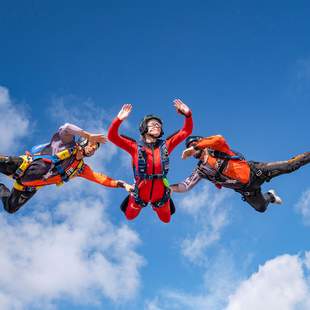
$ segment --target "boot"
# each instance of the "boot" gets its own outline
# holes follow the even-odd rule
[[[271,199],[271,201],[269,202],[276,204],[282,204],[282,200],[276,193],[274,189],[271,189],[266,193],[270,195]]]

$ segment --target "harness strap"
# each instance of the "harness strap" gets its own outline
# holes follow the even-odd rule
[[[165,190],[164,194],[161,200],[157,201],[151,204],[156,208],[158,208],[164,205],[170,198],[170,189],[166,187]],[[145,202],[140,198],[138,191],[138,187],[136,185],[135,188],[133,192],[133,196],[135,200],[136,203],[142,208],[147,206],[149,204]]]
[[[230,155],[226,153],[220,151],[209,149],[208,150],[208,154],[213,157],[222,159],[233,160],[243,160],[245,159],[243,155],[241,153],[234,151],[233,152],[237,155]]]
[[[223,172],[227,166],[230,159],[231,160],[243,160],[245,159],[243,155],[241,153],[234,151],[233,152],[237,155],[230,155],[223,152],[210,149],[208,149],[208,154],[213,157],[217,159],[217,162],[216,173],[214,177],[214,178],[216,182],[220,182],[223,181]]]
[[[163,140],[161,143],[160,148],[161,163],[162,165],[163,175],[164,179],[168,173],[169,169],[169,156],[167,147],[166,143],[167,142]]]
[[[61,165],[54,166],[57,170],[62,179],[63,180],[55,185],[60,186],[67,182],[77,174],[81,173],[84,168],[84,162],[85,161],[81,160],[76,167],[70,167],[67,169],[66,170],[61,167]]]
[[[142,207],[146,207],[148,203],[146,203],[140,198],[138,190],[138,186],[136,185],[135,184],[135,188],[133,192],[133,196],[135,200],[135,201],[138,205]]]
[[[159,208],[165,204],[170,198],[170,189],[166,187],[165,190],[165,192],[161,200],[157,201],[158,202],[153,203],[153,205],[155,208]]]
[[[12,177],[16,180],[21,178],[24,174],[30,165],[33,161],[41,159],[45,161],[53,163],[55,167],[58,172],[62,177],[64,182],[68,181],[67,176],[66,178],[66,173],[60,164],[61,162],[62,161],[69,158],[77,152],[78,151],[74,148],[69,148],[71,149],[66,149],[53,155],[36,155],[32,156],[29,154],[23,155],[19,157],[24,161],[22,163],[17,169]]]
[[[228,161],[228,159],[220,160],[222,159],[217,159],[217,165],[218,165],[215,176],[214,175],[215,180],[220,182],[221,181],[223,180],[222,174],[225,168],[227,167],[229,159]]]
[[[28,155],[23,155],[19,157],[23,160],[23,161],[21,165],[19,166],[15,172],[12,177],[16,180],[16,179],[21,178],[27,169],[30,165],[32,161],[32,157]]]
[[[134,174],[135,178],[150,180],[157,179],[164,179],[168,173],[169,169],[169,160],[168,151],[165,140],[161,140],[159,147],[160,149],[160,156],[162,169],[162,173],[160,174],[147,174],[147,155],[143,145],[140,143],[137,144],[138,148],[138,166],[136,170],[133,166]]]
[[[145,179],[147,175],[146,173],[147,169],[147,157],[146,152],[143,147],[139,142],[138,145],[138,170],[137,172],[134,166],[134,173],[135,177],[139,177],[141,179]]]
[[[32,192],[37,190],[41,188],[43,186],[25,186],[21,184],[17,181],[15,181],[13,185],[13,188],[17,190],[18,191],[23,191]]]

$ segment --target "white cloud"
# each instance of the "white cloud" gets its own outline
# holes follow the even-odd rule
[[[192,216],[195,222],[196,231],[195,236],[189,236],[183,240],[181,246],[183,255],[193,262],[200,262],[204,257],[204,253],[205,249],[220,239],[222,229],[227,225],[229,221],[228,217],[230,204],[229,206],[227,199],[231,194],[225,190],[220,191],[213,189],[207,182],[203,187],[192,190],[187,196],[180,201],[179,205],[182,210]]]
[[[114,225],[109,219],[105,211],[108,207],[110,190],[120,193],[120,189],[107,189],[84,180],[75,179],[59,188],[52,186],[42,189],[24,208],[28,208],[27,216],[22,209],[17,214],[11,215],[0,213],[0,309],[27,309],[31,306],[38,309],[48,309],[59,300],[68,300],[73,303],[94,304],[100,304],[101,299],[108,299],[117,304],[133,299],[137,295],[140,285],[140,269],[144,263],[144,259],[135,251],[140,243],[139,235],[126,225]],[[99,118],[90,107],[83,113],[70,115],[70,111],[62,110],[65,116],[72,116],[77,124],[88,125],[88,130],[104,130]],[[105,172],[104,165],[115,157],[116,151],[114,147],[105,145],[89,163],[97,170]],[[1,88],[0,101],[0,109],[16,112],[10,101],[7,89]],[[7,136],[17,139],[14,126],[7,126]],[[9,144],[4,145],[2,140],[1,144],[8,148]]]
[[[1,135],[0,144],[0,152],[4,154],[8,153],[10,154],[17,149],[18,143],[20,139],[28,135],[29,125],[29,121],[25,115],[21,106],[17,107],[12,101],[10,97],[9,90],[1,85],[0,88],[0,113],[1,117],[0,128]]]
[[[310,189],[309,189],[303,193],[300,199],[297,203],[295,207],[297,211],[301,214],[305,224],[308,225],[310,225]]]
[[[220,259],[219,262],[205,271],[205,286],[197,293],[192,293],[167,289],[160,292],[153,300],[149,300],[144,303],[147,310],[169,310],[173,309],[202,310],[208,309],[217,310],[262,310],[272,310],[276,309],[287,310],[306,310],[310,309],[310,282],[309,280],[310,252],[306,252],[305,255],[291,255],[287,254],[278,256],[266,262],[255,272],[245,280],[240,281],[240,271],[231,262]]]
[[[123,302],[134,298],[138,291],[140,283],[139,269],[143,264],[143,258],[134,251],[141,241],[137,234],[125,225],[116,226],[111,223],[104,212],[105,205],[103,201],[93,196],[85,196],[83,199],[80,195],[73,200],[67,199],[59,201],[54,212],[46,211],[38,211],[30,216],[19,217],[15,215],[14,220],[8,216],[1,214],[0,219],[0,243],[0,309],[24,309],[29,305],[48,304],[56,302],[58,298],[68,298],[78,303],[92,303],[97,302],[104,297],[116,302]]]
[[[229,302],[226,310],[241,310],[245,309],[258,310],[264,309],[269,310],[279,309],[284,310],[302,309],[307,310],[310,306],[310,298],[309,285],[303,270],[303,261],[298,255],[282,255],[268,261],[262,266],[259,267],[259,270],[242,283],[237,289],[229,298]]]

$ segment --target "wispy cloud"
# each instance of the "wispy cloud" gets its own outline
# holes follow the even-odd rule
[[[83,99],[70,95],[72,96],[68,96],[54,97],[51,103],[52,109],[49,109],[49,115],[59,122],[72,122],[88,130],[92,130],[103,129],[105,132],[116,115],[112,115],[106,109],[99,105],[95,104],[93,100],[89,98]],[[125,121],[122,126],[127,129],[131,127],[129,122]],[[119,108],[121,108],[121,103]]]
[[[205,271],[205,277],[211,277],[202,289],[197,293],[191,293],[170,289],[161,291],[160,294],[153,299],[145,302],[145,309],[150,310],[168,310],[172,309],[203,310],[207,309],[218,310],[246,310],[244,309],[259,310],[263,309],[270,310],[278,309],[289,310],[297,309],[300,310],[306,310],[310,309],[310,286],[309,279],[310,253],[305,251],[304,255],[291,255],[287,254],[278,256],[270,260],[266,261],[263,265],[259,266],[258,270],[242,281],[238,278],[234,276],[239,273],[240,278],[240,270],[231,270],[230,267],[237,268],[232,265],[224,261],[220,260],[220,264],[216,265],[211,269]],[[229,273],[226,271],[228,266]]]
[[[129,300],[136,295],[140,285],[139,269],[143,264],[143,258],[134,251],[141,241],[137,234],[125,225],[115,226],[109,220],[105,212],[105,201],[92,195],[87,195],[85,190],[81,190],[80,194],[76,192],[74,199],[67,197],[60,199],[52,210],[38,210],[29,216],[11,218],[1,213],[0,218],[0,241],[2,245],[0,251],[0,290],[2,294],[0,298],[0,308],[5,309],[4,305],[9,304],[8,309],[24,309],[28,305],[49,304],[56,302],[58,298],[68,298],[78,303],[90,303],[99,302],[101,298],[108,298],[117,303]],[[45,203],[45,208],[49,207]]]
[[[0,144],[0,152],[5,154],[9,152],[11,154],[16,151],[21,138],[22,138],[28,135],[29,125],[29,120],[26,116],[23,110],[22,106],[17,107],[13,102],[10,96],[9,91],[6,87],[0,86],[0,113],[1,117],[0,128],[1,135]]]
[[[263,265],[259,267],[259,270],[242,283],[229,298],[229,302],[226,310],[238,310],[249,309],[258,310],[262,309],[271,310],[275,309],[288,310],[296,309],[305,310],[309,309],[310,303],[309,283],[307,281],[305,272],[303,269],[304,265],[304,261],[300,256],[294,255],[282,255],[268,261]]]
[[[193,262],[200,262],[204,257],[204,253],[205,249],[220,239],[222,230],[229,222],[229,210],[230,206],[227,199],[231,194],[225,190],[220,191],[213,189],[207,182],[202,189],[198,188],[189,193],[180,201],[179,205],[181,209],[192,217],[195,223],[196,231],[195,235],[186,237],[182,242],[181,247],[183,255]]]
[[[309,226],[310,224],[310,188],[303,193],[302,194],[299,200],[295,206],[296,209],[302,216],[304,223]]]
[[[310,80],[310,59],[308,58],[304,59],[301,59],[297,61],[297,70],[298,68],[297,75],[297,79],[300,81]]]
[[[231,255],[223,250],[211,261],[205,265],[202,272],[203,278],[203,282],[199,288],[192,288],[191,292],[187,292],[171,288],[160,291],[158,295],[151,300],[147,300],[145,303],[145,309],[150,310],[168,310],[173,309],[184,310],[182,309],[191,310],[203,310],[208,309],[217,310],[221,310],[227,305],[227,296],[234,292],[235,288],[239,283],[238,273]]]
[[[18,214],[10,215],[0,212],[0,309],[28,309],[32,307],[39,309],[48,309],[59,301],[65,299],[77,304],[101,304],[103,299],[108,299],[117,304],[133,299],[137,295],[140,285],[140,269],[144,263],[144,258],[135,251],[141,242],[137,233],[124,224],[116,225],[111,222],[107,214],[110,190],[120,192],[120,189],[107,189],[95,184],[86,184],[87,180],[74,180],[60,188],[50,187],[42,189],[24,208],[28,208],[27,216],[21,209]],[[74,117],[65,121],[76,122],[80,126],[88,125],[87,130],[102,128],[98,119],[91,108],[81,114],[72,114],[66,110],[62,110],[63,114]],[[91,164],[102,171],[102,166],[114,158],[116,151],[105,145],[101,153]],[[7,111],[16,111],[11,102],[7,90],[1,88],[1,110],[4,106]],[[12,125],[6,128],[8,137],[19,138],[15,133],[16,128]],[[5,147],[9,148],[10,144],[6,142]],[[25,120],[24,127],[29,124]]]

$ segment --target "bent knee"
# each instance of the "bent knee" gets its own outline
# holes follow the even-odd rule
[[[170,222],[171,218],[160,218],[160,220],[164,223],[168,224]]]
[[[134,220],[137,216],[137,214],[131,215],[133,214],[126,214],[125,212],[126,219],[131,221]]]
[[[256,211],[260,213],[264,213],[267,209],[267,205],[269,204],[251,204],[251,205]]]
[[[267,209],[266,207],[262,208],[255,208],[256,211],[260,213],[264,213]]]

